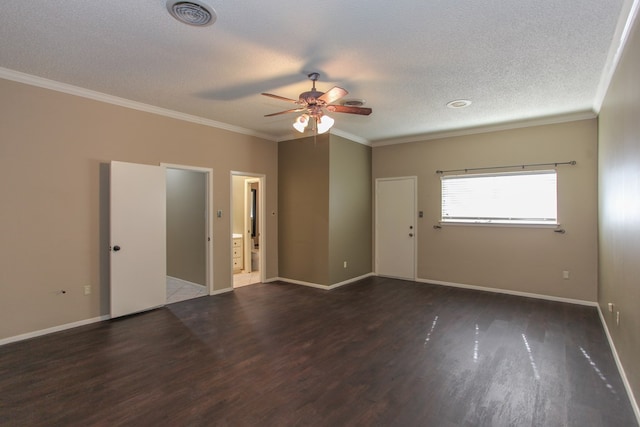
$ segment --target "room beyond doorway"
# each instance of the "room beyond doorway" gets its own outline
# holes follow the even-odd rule
[[[167,266],[166,303],[168,304],[202,296],[209,295],[212,287],[211,231],[211,205],[212,171],[207,168],[164,164],[166,170],[167,198]]]
[[[264,280],[265,239],[264,226],[264,175],[240,172],[231,172],[231,204],[232,208],[231,217],[232,282],[234,288],[259,283]]]

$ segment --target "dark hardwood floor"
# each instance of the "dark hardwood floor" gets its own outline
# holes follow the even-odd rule
[[[380,278],[371,278],[329,292],[283,283],[262,284],[236,289],[233,293],[195,299],[134,316],[95,324],[0,347],[0,425],[23,426],[150,426],[610,426],[633,426],[637,424],[595,308]]]

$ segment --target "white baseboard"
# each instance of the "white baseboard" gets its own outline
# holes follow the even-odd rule
[[[270,281],[281,281],[289,283],[321,289],[327,290],[331,290],[363,279],[375,275],[374,273],[367,273],[367,274],[346,280],[342,282],[337,283],[330,285],[323,285],[319,284],[280,277],[274,279],[270,279]]]
[[[372,272],[353,278],[340,282],[328,286],[328,289],[333,289],[352,283],[357,282],[357,281],[376,275]]]
[[[620,360],[615,346],[610,333],[609,329],[602,312],[599,304],[598,303],[597,308],[601,322],[602,324],[616,364],[624,385],[629,399],[638,423],[640,426],[640,408],[635,398],[633,391],[629,382],[622,364]]]
[[[329,290],[329,286],[310,282],[302,281],[280,277],[276,277],[275,281],[280,281],[292,284],[300,285],[310,287],[316,288],[318,289]]]
[[[595,307],[598,306],[597,302],[560,297],[540,294],[509,290],[472,285],[426,279],[416,279],[416,282],[439,285],[474,290],[482,291],[505,294],[524,297],[561,302]]]
[[[79,321],[56,326],[44,329],[22,334],[16,336],[0,339],[0,346],[3,345],[28,339],[61,331],[102,321],[110,319],[111,315],[104,315],[102,316],[96,317]]]

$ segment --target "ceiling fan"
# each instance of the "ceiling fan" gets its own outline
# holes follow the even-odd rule
[[[300,107],[266,115],[264,117],[269,117],[289,113],[302,112],[303,114],[298,117],[292,126],[302,134],[312,118],[312,129],[320,134],[329,130],[334,123],[334,119],[326,115],[324,111],[363,115],[370,115],[373,109],[358,106],[348,105],[333,105],[332,103],[338,100],[348,94],[346,90],[337,86],[332,88],[326,92],[321,92],[317,90],[315,84],[319,77],[319,73],[308,73],[308,78],[313,82],[311,90],[301,93],[298,100],[291,99],[277,95],[266,93],[262,93],[262,95],[296,104]]]

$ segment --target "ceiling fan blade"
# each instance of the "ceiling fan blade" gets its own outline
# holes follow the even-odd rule
[[[277,95],[272,94],[268,93],[260,93],[265,96],[270,97],[281,100],[294,103],[299,103],[299,101]]]
[[[275,113],[268,114],[263,117],[269,117],[283,114],[297,112],[301,112],[306,110],[306,108],[299,108],[297,109],[292,109],[279,112]]]
[[[369,115],[372,113],[372,109],[364,107],[345,106],[339,105],[329,105],[325,108],[331,112],[348,113],[350,114]]]
[[[319,101],[323,101],[325,104],[329,104],[343,97],[349,92],[342,88],[336,86],[326,92],[318,98]]]

